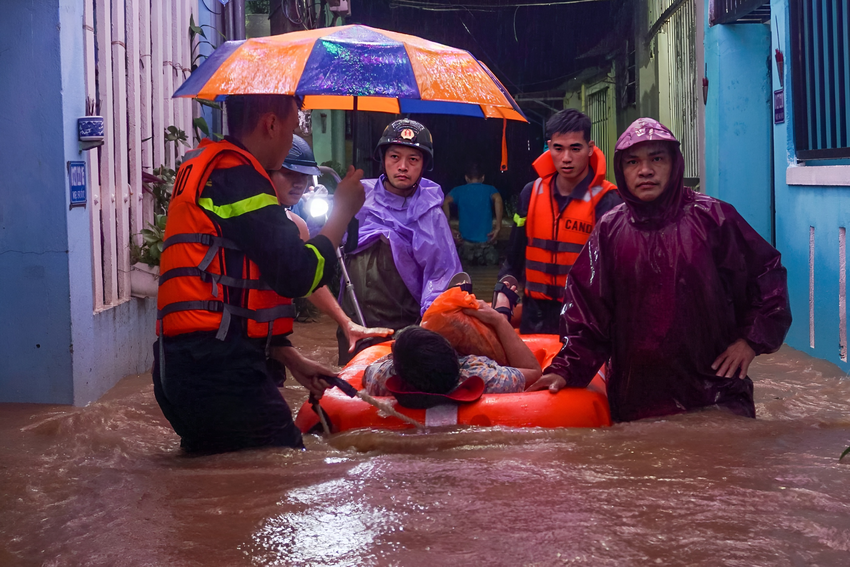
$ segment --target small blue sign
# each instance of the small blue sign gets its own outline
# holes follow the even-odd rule
[[[784,123],[785,119],[785,112],[784,89],[781,89],[774,91],[774,124],[780,124]]]
[[[82,161],[68,161],[69,188],[70,192],[70,207],[81,206],[85,206],[87,201],[86,180],[86,162]]]

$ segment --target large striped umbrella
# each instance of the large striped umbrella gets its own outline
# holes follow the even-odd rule
[[[226,42],[214,51],[192,74],[175,93],[173,97],[194,97],[209,99],[232,94],[286,94],[302,97],[304,109],[331,109],[375,111],[393,113],[436,113],[527,121],[515,101],[487,67],[468,52],[408,35],[357,25],[294,32],[268,37]]]

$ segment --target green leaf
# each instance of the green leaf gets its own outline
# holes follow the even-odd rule
[[[216,32],[220,37],[226,41],[227,41],[227,36],[226,38],[225,34],[218,30],[214,27],[210,25],[204,24],[201,25],[202,28],[208,28]]]
[[[198,117],[193,120],[193,125],[197,128],[208,137],[210,137],[210,133],[209,128],[207,122],[204,117]]]
[[[846,448],[839,458],[839,460],[841,460],[850,453],[850,447],[849,447],[847,448]]]
[[[217,102],[200,98],[194,98],[193,100],[197,102],[201,105],[216,109],[217,110],[221,110],[222,108],[221,104]]]
[[[166,227],[167,217],[167,215],[156,215],[155,218],[155,223],[158,228],[164,231]]]
[[[202,27],[195,25],[192,13],[190,15],[190,19],[189,28],[192,33],[199,35],[206,38],[205,32],[203,31]]]

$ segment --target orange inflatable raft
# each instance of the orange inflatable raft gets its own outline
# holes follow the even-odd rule
[[[554,395],[547,391],[506,394],[485,394],[476,402],[457,405],[441,405],[427,410],[403,408],[391,397],[377,398],[388,403],[397,411],[427,426],[459,425],[558,428],[563,427],[598,427],[611,425],[603,367],[586,389],[567,388]],[[326,391],[320,403],[328,417],[332,433],[365,428],[375,428],[397,430],[409,429],[413,426],[395,417],[379,415],[378,409],[358,398],[351,398],[336,388]],[[366,349],[353,358],[340,373],[340,377],[359,390],[362,386],[361,379],[366,366],[391,351],[391,343],[384,343]],[[561,345],[556,335],[524,335],[523,339],[535,355],[544,369],[560,349]],[[317,415],[309,403],[304,403],[294,422],[302,432],[320,431],[322,426]]]

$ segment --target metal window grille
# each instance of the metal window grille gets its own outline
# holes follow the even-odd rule
[[[668,91],[670,124],[666,124],[681,143],[681,149],[685,159],[685,176],[690,184],[700,177],[699,168],[699,157],[700,147],[698,125],[698,109],[699,99],[697,90],[695,8],[695,0],[651,0],[649,6],[651,27],[646,41],[650,41],[659,33],[665,34],[664,41],[659,41],[658,48],[666,50],[666,68],[659,68],[659,81],[663,83],[666,79]]]
[[[625,81],[621,106],[625,107],[635,105],[637,100],[637,77],[636,54],[636,45],[634,39],[630,37],[626,41],[625,76]]]
[[[850,0],[792,0],[791,7],[792,60],[791,77],[793,96],[795,139],[798,159],[824,159],[850,157],[850,74]]]
[[[606,152],[608,151],[608,122],[609,114],[607,104],[607,88],[604,88],[587,95],[587,107],[588,115],[591,120],[591,138],[594,142],[596,146]]]
[[[184,149],[178,148],[178,155],[165,145],[164,129],[172,124],[188,133],[192,132],[193,110],[191,100],[171,100],[171,93],[189,76],[192,50],[188,31],[190,14],[197,20],[197,4],[191,0],[84,0],[84,39],[86,96],[95,102],[99,113],[104,117],[105,144],[87,152],[93,259],[94,312],[98,312],[130,300],[130,239],[153,220],[152,201],[145,197],[141,179],[143,169],[148,172],[162,164],[174,164]]]
[[[709,7],[709,20],[711,25],[734,23],[764,23],[770,19],[770,0],[711,0]]]

